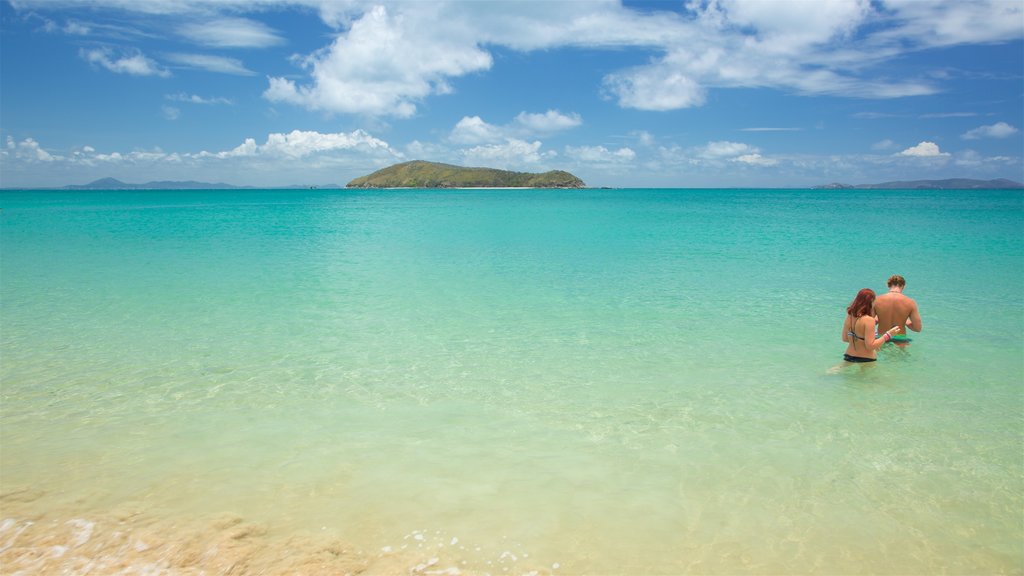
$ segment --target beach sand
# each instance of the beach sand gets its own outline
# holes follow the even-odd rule
[[[495,559],[490,570],[476,570],[459,557],[457,540],[415,532],[408,535],[402,544],[375,551],[363,551],[328,533],[276,533],[272,526],[250,521],[228,511],[200,517],[172,517],[130,502],[107,511],[55,510],[45,492],[22,486],[0,493],[0,574],[106,574],[243,575],[247,574],[327,576],[350,574],[375,575],[410,574],[437,575],[471,575],[489,572],[540,575],[553,573],[547,569],[526,567],[520,558],[506,556]]]

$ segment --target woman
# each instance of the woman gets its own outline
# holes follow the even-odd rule
[[[844,361],[857,363],[876,361],[876,352],[882,345],[891,340],[893,335],[899,333],[900,327],[896,326],[888,330],[882,337],[876,338],[876,326],[877,320],[873,315],[873,305],[876,297],[875,292],[868,288],[864,288],[858,292],[855,298],[847,309],[847,315],[843,328],[842,340],[849,343],[844,356]]]

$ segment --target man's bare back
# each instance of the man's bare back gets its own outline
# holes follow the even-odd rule
[[[921,319],[916,302],[911,298],[901,293],[906,283],[899,275],[889,278],[889,292],[877,297],[874,304],[875,312],[878,318],[878,331],[883,332],[895,326],[901,327],[901,334],[906,334],[907,329],[917,332],[921,332],[922,326]]]

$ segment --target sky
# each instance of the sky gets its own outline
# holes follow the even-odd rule
[[[421,160],[531,172],[567,169],[593,187],[804,187],[837,182],[853,184],[952,177],[1024,180],[1024,0],[687,0],[644,2],[609,0],[412,0],[0,0],[0,187],[56,187],[110,177],[131,183],[186,179],[243,186],[343,185],[352,179],[398,162]]]

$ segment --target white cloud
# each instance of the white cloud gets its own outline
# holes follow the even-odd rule
[[[168,152],[159,149],[124,151],[98,151],[91,146],[79,147],[62,156],[45,151],[32,137],[19,141],[7,136],[4,146],[0,148],[0,182],[5,186],[65,185],[111,176],[129,182],[190,179],[243,185],[270,186],[308,183],[312,184],[345,183],[346,179],[365,173],[370,166],[385,166],[405,157],[385,142],[361,130],[345,133],[324,133],[296,130],[291,132],[269,134],[263,144],[250,137],[234,148],[222,151]]]
[[[808,46],[819,45],[835,39],[841,39],[849,35],[870,16],[872,10],[870,0],[836,0],[815,2],[812,10],[804,2],[765,2],[761,0],[720,0],[716,5],[712,3],[708,10],[722,10],[728,24],[756,31],[756,44],[777,54],[797,54]]]
[[[937,113],[921,114],[919,117],[923,119],[942,118],[951,118],[974,117],[978,116],[979,114],[975,112],[950,112],[948,113]]]
[[[557,110],[549,110],[542,114],[522,112],[515,118],[515,124],[532,133],[547,134],[578,127],[582,124],[582,120],[579,114],[573,113],[568,115],[564,114]]]
[[[727,141],[714,141],[709,143],[697,151],[697,156],[708,159],[713,159],[732,158],[746,154],[754,154],[758,152],[757,149],[746,144]]]
[[[477,146],[461,152],[468,164],[479,163],[501,168],[512,169],[522,166],[536,164],[556,156],[555,151],[541,152],[540,149],[543,144],[539,141],[530,142],[514,139],[509,139],[503,144],[493,144]]]
[[[635,138],[640,145],[647,147],[653,146],[655,143],[655,138],[650,132],[641,130],[639,131],[634,131],[630,133],[631,137]]]
[[[881,151],[890,150],[896,147],[898,145],[890,139],[884,139],[871,145],[873,146],[870,147],[874,150]]]
[[[135,51],[129,54],[118,57],[114,55],[112,50],[105,48],[97,48],[89,50],[82,49],[79,53],[81,57],[92,64],[100,66],[116,73],[144,76],[156,75],[162,77],[168,77],[172,74],[154,61],[144,56],[141,52]]]
[[[178,31],[199,43],[222,47],[259,47],[281,43],[281,35],[258,21],[240,15],[290,5],[317,11],[324,23],[338,31],[332,43],[299,59],[306,77],[270,76],[264,97],[324,112],[410,118],[425,98],[455,91],[454,79],[489,70],[493,64],[490,46],[526,52],[578,47],[601,49],[636,48],[652,55],[646,64],[608,72],[599,88],[622,107],[658,111],[703,106],[711,90],[729,88],[769,88],[809,95],[838,94],[848,97],[889,98],[936,93],[945,79],[938,74],[895,78],[887,74],[885,63],[927,48],[1018,40],[1024,37],[1024,3],[1006,0],[928,2],[919,0],[822,0],[815,2],[766,2],[762,0],[688,0],[678,8],[633,9],[616,0],[560,2],[499,2],[355,0],[223,0],[212,3],[195,0],[90,0],[63,0],[67,3],[189,18]],[[221,60],[219,71],[251,75],[240,63]],[[16,0],[15,9],[30,9],[39,5],[29,0]]]
[[[43,149],[40,146],[33,138],[26,138],[18,143],[13,137],[8,136],[6,140],[6,147],[8,151],[12,152],[17,159],[30,162],[42,162],[51,163],[62,158],[54,156]]]
[[[177,120],[180,116],[181,112],[178,108],[170,106],[162,106],[162,112],[164,117],[169,120]]]
[[[613,151],[608,149],[603,146],[578,146],[580,147],[566,146],[566,155],[578,161],[595,164],[606,164],[629,163],[636,159],[636,152],[626,146]]]
[[[829,94],[873,98],[889,98],[932,93],[937,89],[927,81],[912,79],[892,81],[866,76],[864,71],[873,63],[883,62],[906,49],[896,38],[877,46],[868,30],[866,39],[854,39],[855,31],[861,32],[890,17],[874,8],[869,0],[837,0],[816,2],[812,11],[805,2],[765,2],[758,0],[720,0],[707,2],[691,2],[686,6],[696,17],[692,21],[678,23],[673,39],[658,46],[664,54],[648,64],[609,74],[604,81],[606,90],[624,107],[648,110],[670,110],[704,105],[709,88],[772,87],[804,94]]]
[[[985,170],[997,170],[1020,164],[1020,158],[1013,158],[1002,156],[985,157],[976,151],[972,150],[966,150],[959,153],[955,156],[954,164],[958,166],[972,169],[979,168]]]
[[[85,36],[91,34],[92,30],[87,24],[75,21],[68,21],[63,28],[63,32],[70,35],[74,35]]]
[[[448,21],[428,21],[391,12],[383,6],[376,6],[354,21],[348,31],[339,35],[329,47],[313,54],[304,60],[303,67],[311,71],[311,83],[304,86],[283,77],[271,77],[264,96],[271,101],[297,104],[313,110],[391,116],[405,118],[414,115],[418,101],[432,94],[444,94],[453,91],[447,79],[489,69],[492,64],[491,55],[477,46],[477,39],[461,23]],[[405,5],[430,9],[429,3]]]
[[[749,128],[741,128],[740,131],[745,132],[797,132],[803,130],[800,128],[772,127],[753,127]]]
[[[667,66],[651,65],[636,68],[622,72],[607,75],[604,80],[605,89],[618,98],[619,104],[623,107],[654,111],[663,111],[700,106],[706,102],[706,90],[694,79]]]
[[[988,43],[1019,39],[1021,35],[1021,22],[1024,17],[1024,3],[1002,0],[975,0],[971,2],[924,2],[917,0],[886,0],[884,8],[889,12],[891,21],[897,24],[894,29],[878,31],[877,36],[882,39],[894,42],[908,39],[918,46],[929,47],[949,46],[968,43]]]
[[[933,142],[923,141],[917,145],[909,148],[898,153],[899,156],[922,157],[946,157],[950,156],[949,154],[940,152],[939,146]]]
[[[961,138],[971,140],[985,138],[1005,138],[1017,133],[1018,129],[1004,122],[999,122],[995,124],[983,126],[970,130],[962,135]]]
[[[202,54],[172,53],[165,56],[168,60],[187,67],[205,70],[212,72],[244,76],[253,76],[255,73],[247,69],[241,61],[235,58],[226,57]]]
[[[225,158],[262,156],[294,159],[306,157],[314,154],[353,150],[379,150],[391,153],[390,146],[384,141],[376,138],[362,130],[356,130],[350,133],[322,133],[314,131],[293,130],[289,133],[271,133],[264,144],[258,145],[253,138],[248,138],[241,144],[232,150],[213,153],[202,151],[195,156]]]
[[[244,18],[219,18],[186,24],[180,27],[178,31],[181,35],[197,43],[209,46],[223,48],[260,48],[283,44],[285,40],[269,27],[260,22]]]
[[[745,154],[732,159],[732,161],[751,165],[762,166],[773,166],[778,164],[777,160],[771,158],[767,158],[758,153],[754,153],[750,154]]]
[[[576,113],[566,115],[556,110],[550,110],[544,113],[533,113],[521,112],[510,124],[499,126],[488,123],[478,116],[464,117],[456,124],[449,136],[450,141],[461,144],[478,144],[503,142],[512,139],[525,139],[537,136],[543,136],[574,128],[582,124],[582,118]]]
[[[499,127],[487,123],[478,116],[464,117],[456,124],[448,138],[453,142],[463,144],[475,144],[498,141],[504,137],[505,130]]]
[[[220,97],[205,98],[194,94],[190,95],[186,93],[179,93],[177,94],[169,94],[164,97],[169,100],[188,103],[206,105],[217,105],[222,104],[227,105],[231,105],[234,103],[231,99]]]

